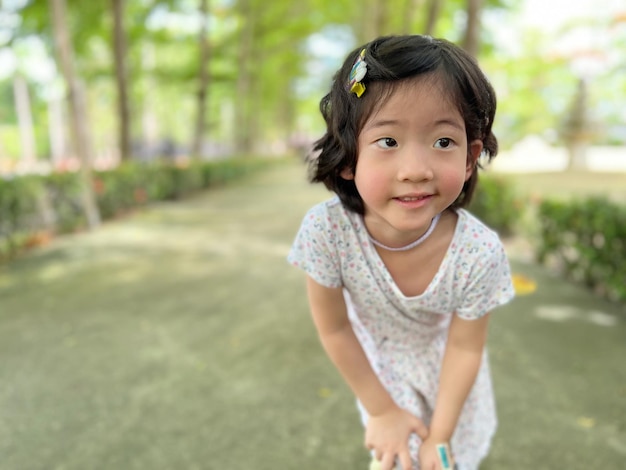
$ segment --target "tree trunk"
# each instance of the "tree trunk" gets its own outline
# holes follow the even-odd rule
[[[235,147],[237,152],[241,154],[250,154],[252,150],[252,138],[250,125],[251,113],[251,100],[254,99],[251,92],[252,84],[252,77],[251,72],[255,59],[253,55],[254,21],[253,9],[250,0],[241,0],[239,3],[239,14],[242,20],[242,26],[240,32],[238,62],[239,67],[236,85],[235,122]]]
[[[142,47],[141,61],[143,85],[144,91],[141,106],[141,132],[142,152],[145,158],[151,159],[158,154],[159,128],[159,124],[157,116],[154,110],[154,100],[157,84],[153,74],[155,67],[155,48],[153,44],[149,43],[145,43]]]
[[[199,36],[200,59],[198,83],[197,106],[197,113],[195,131],[193,143],[193,156],[199,159],[202,155],[202,144],[206,129],[206,112],[208,105],[208,90],[210,82],[209,70],[208,69],[210,62],[211,51],[208,39],[208,20],[209,4],[208,0],[200,0],[200,4],[201,26]]]
[[[587,170],[586,153],[591,137],[590,124],[588,114],[588,86],[587,81],[583,78],[579,78],[577,89],[565,121],[565,127],[562,137],[567,146],[569,155],[568,170]]]
[[[33,166],[36,161],[36,149],[34,129],[30,101],[28,87],[26,81],[21,75],[17,74],[14,78],[13,83],[14,87],[15,105],[18,119],[21,148],[22,162],[27,168]]]
[[[420,7],[422,3],[422,0],[405,0],[404,11],[402,17],[402,26],[401,28],[402,34],[411,34],[413,31],[414,21],[416,16],[416,12],[419,11]]]
[[[54,97],[47,102],[48,112],[48,127],[51,159],[54,166],[58,165],[65,156],[66,158],[66,139],[64,121],[63,106],[62,99]]]
[[[375,13],[376,22],[375,37],[385,35],[391,33],[390,28],[390,18],[389,5],[387,0],[376,0],[375,4],[375,8],[376,14]]]
[[[384,33],[388,23],[388,9],[384,0],[362,0],[363,8],[360,9],[360,16],[359,21],[360,23],[357,27],[357,38],[359,44],[365,43],[371,41]]]
[[[117,89],[118,93],[118,143],[121,161],[125,161],[131,158],[130,115],[128,93],[128,78],[126,58],[127,52],[126,36],[123,22],[124,14],[124,0],[112,0],[112,5],[114,22],[113,47]]]
[[[567,147],[569,159],[567,169],[569,171],[583,171],[588,169],[587,160],[586,158],[587,154],[587,150],[588,146],[586,142],[577,141],[569,143]]]
[[[463,48],[470,54],[475,57],[478,56],[480,45],[480,20],[482,5],[482,0],[467,0],[467,20],[463,43]]]
[[[80,82],[74,71],[74,60],[66,21],[67,15],[66,0],[49,0],[51,11],[54,39],[60,65],[68,91],[68,101],[70,109],[70,117],[73,140],[75,149],[81,162],[80,172],[82,189],[81,196],[83,208],[89,229],[94,229],[100,225],[100,216],[93,189],[91,171],[91,158],[87,119]]]
[[[429,0],[428,4],[428,8],[426,22],[423,34],[433,36],[435,35],[436,26],[443,6],[443,0]]]

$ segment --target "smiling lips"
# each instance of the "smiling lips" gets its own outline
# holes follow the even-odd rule
[[[395,197],[392,199],[400,203],[404,206],[413,207],[420,207],[432,198],[433,194],[409,194],[411,195],[406,195]]]

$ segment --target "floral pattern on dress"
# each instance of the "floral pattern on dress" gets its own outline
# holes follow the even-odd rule
[[[458,220],[453,238],[438,271],[424,292],[418,296],[407,297],[399,289],[369,239],[361,216],[345,209],[335,197],[312,208],[305,216],[288,257],[289,262],[303,270],[318,283],[328,287],[343,287],[348,314],[355,333],[373,369],[396,403],[422,419],[429,425],[435,402],[441,365],[447,338],[447,331],[453,312],[465,319],[476,319],[512,299],[514,295],[509,265],[503,246],[496,233],[463,209],[458,210]],[[450,444],[461,470],[474,470],[487,454],[497,424],[492,386],[486,350],[475,383],[466,401]],[[410,445],[414,470],[418,470],[417,454],[420,442],[418,436],[412,435]],[[367,413],[359,403],[363,423],[367,422]]]

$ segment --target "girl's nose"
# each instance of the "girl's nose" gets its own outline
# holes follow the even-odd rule
[[[414,147],[407,147],[404,150],[398,160],[398,164],[397,177],[399,181],[416,181],[431,180],[433,177],[433,173],[427,153],[424,148]]]

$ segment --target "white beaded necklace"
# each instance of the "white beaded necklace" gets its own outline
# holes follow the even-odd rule
[[[441,215],[440,213],[433,218],[429,227],[425,233],[416,240],[405,246],[396,248],[387,246],[381,243],[375,239],[368,233],[368,237],[371,242],[375,245],[386,250],[395,252],[402,251],[406,251],[411,249],[423,243],[432,233],[436,227]]]

